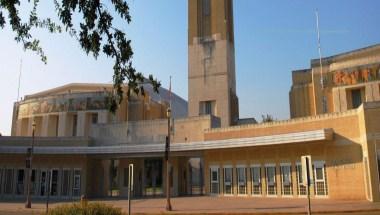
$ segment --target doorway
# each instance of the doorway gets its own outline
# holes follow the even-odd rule
[[[153,196],[162,195],[163,193],[163,163],[162,159],[156,158],[158,159],[148,159],[144,160],[144,173],[145,177],[144,190],[144,195],[147,196]]]

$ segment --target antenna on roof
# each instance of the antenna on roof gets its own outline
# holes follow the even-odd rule
[[[321,86],[322,100],[322,109],[323,113],[326,113],[327,111],[326,97],[325,96],[323,93],[324,93],[324,84],[322,59],[321,47],[320,38],[319,18],[319,16],[318,9],[316,9],[316,21],[317,27],[318,45],[319,56],[320,70],[320,82]]]
[[[172,107],[172,95],[171,84],[172,76],[170,76],[169,91],[169,104],[170,110]]]
[[[19,98],[20,84],[21,80],[22,68],[22,58],[20,61],[19,73],[18,84],[17,98],[17,102],[18,102],[20,97]]]

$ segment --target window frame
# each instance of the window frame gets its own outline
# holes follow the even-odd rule
[[[328,186],[326,165],[325,161],[321,160],[318,160],[313,162],[313,170],[314,188],[314,193],[315,197],[321,198],[325,198],[328,197]],[[317,179],[317,168],[321,168],[322,169],[322,173],[323,179]],[[322,183],[323,187],[323,193],[325,194],[320,194],[318,188],[318,183]]]
[[[285,197],[292,197],[294,192],[293,191],[292,173],[292,164],[290,163],[280,163],[280,167],[281,185],[281,195]],[[289,180],[286,185],[285,183],[285,179],[284,170],[286,168],[288,168],[289,172],[288,173],[288,180]],[[288,194],[285,194],[285,188],[287,188],[287,190],[289,186],[289,192]],[[286,186],[288,187],[285,187]]]
[[[252,164],[250,165],[251,179],[251,195],[254,196],[262,196],[263,192],[262,191],[262,165],[260,164]],[[256,185],[254,181],[254,173],[253,169],[256,169],[254,168],[258,168],[259,177],[258,180],[259,180]],[[254,188],[255,190],[255,186],[259,187],[258,188],[259,194],[255,193]]]
[[[213,165],[214,166],[209,166],[210,174],[210,178],[209,176],[210,182],[210,195],[219,195],[220,193],[220,170],[219,166]],[[217,189],[215,193],[213,189],[212,190],[213,185],[212,187],[213,184],[217,184]],[[216,173],[217,179],[215,180],[213,180],[213,174],[214,170]]]
[[[269,163],[264,165],[265,166],[265,170],[266,186],[266,195],[269,197],[277,197],[278,194],[277,187],[276,173],[277,174],[276,168],[276,164],[274,163]],[[274,173],[273,177],[274,181],[271,185],[269,182],[268,173],[269,168],[273,168],[274,172]],[[274,186],[273,187],[274,194],[269,194],[269,192],[270,186]]]
[[[248,185],[247,178],[247,166],[242,164],[241,165],[237,165],[236,167],[237,183],[236,182],[237,186],[237,194],[241,196],[244,196],[248,194],[247,183]],[[239,169],[243,169],[244,173],[244,181],[243,183],[245,184],[241,184],[240,179]],[[240,192],[241,186],[244,186],[244,192],[242,193]]]
[[[224,165],[223,168],[223,195],[228,196],[232,196],[234,193],[234,173],[233,175],[234,169],[232,165]],[[231,184],[227,184],[226,181],[226,169],[229,169],[231,173],[231,181],[229,183]],[[229,193],[226,192],[226,186],[230,186],[231,192]]]

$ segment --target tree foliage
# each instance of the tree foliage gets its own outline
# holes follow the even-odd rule
[[[275,121],[275,120],[272,115],[268,114],[264,115],[262,115],[262,123],[271,122]]]
[[[102,53],[106,56],[113,59],[114,63],[113,68],[113,82],[114,90],[111,94],[109,101],[109,110],[114,113],[123,99],[124,92],[123,87],[124,83],[128,86],[126,94],[129,96],[131,92],[144,94],[143,84],[148,83],[153,84],[153,88],[157,93],[161,83],[151,75],[146,79],[142,73],[136,71],[132,63],[133,52],[131,46],[131,40],[127,38],[126,33],[116,27],[113,19],[117,16],[129,24],[131,21],[130,9],[128,3],[124,0],[110,0],[107,6],[99,0],[53,0],[59,23],[54,22],[52,18],[40,18],[37,12],[37,8],[39,4],[39,0],[26,0],[21,2],[18,0],[0,0],[0,28],[3,29],[6,25],[10,26],[12,31],[16,33],[15,40],[23,45],[24,50],[33,50],[46,65],[47,58],[40,44],[40,40],[32,36],[32,30],[37,29],[44,29],[51,33],[56,33],[67,32],[78,41],[81,47],[88,55],[92,55],[95,59]],[[28,4],[32,6],[27,19],[22,21],[20,11],[21,7],[27,8]],[[111,12],[108,6],[112,5]],[[74,19],[79,16],[79,20]]]

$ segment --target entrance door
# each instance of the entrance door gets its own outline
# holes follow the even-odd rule
[[[189,195],[198,195],[202,194],[203,184],[203,180],[201,159],[199,158],[190,158],[188,162],[189,167],[190,191]]]
[[[215,195],[219,194],[219,167],[215,166],[211,166],[210,169],[210,194],[214,194]]]
[[[162,159],[146,159],[144,162],[144,173],[145,177],[144,190],[144,195],[149,196],[163,195],[163,164]]]

